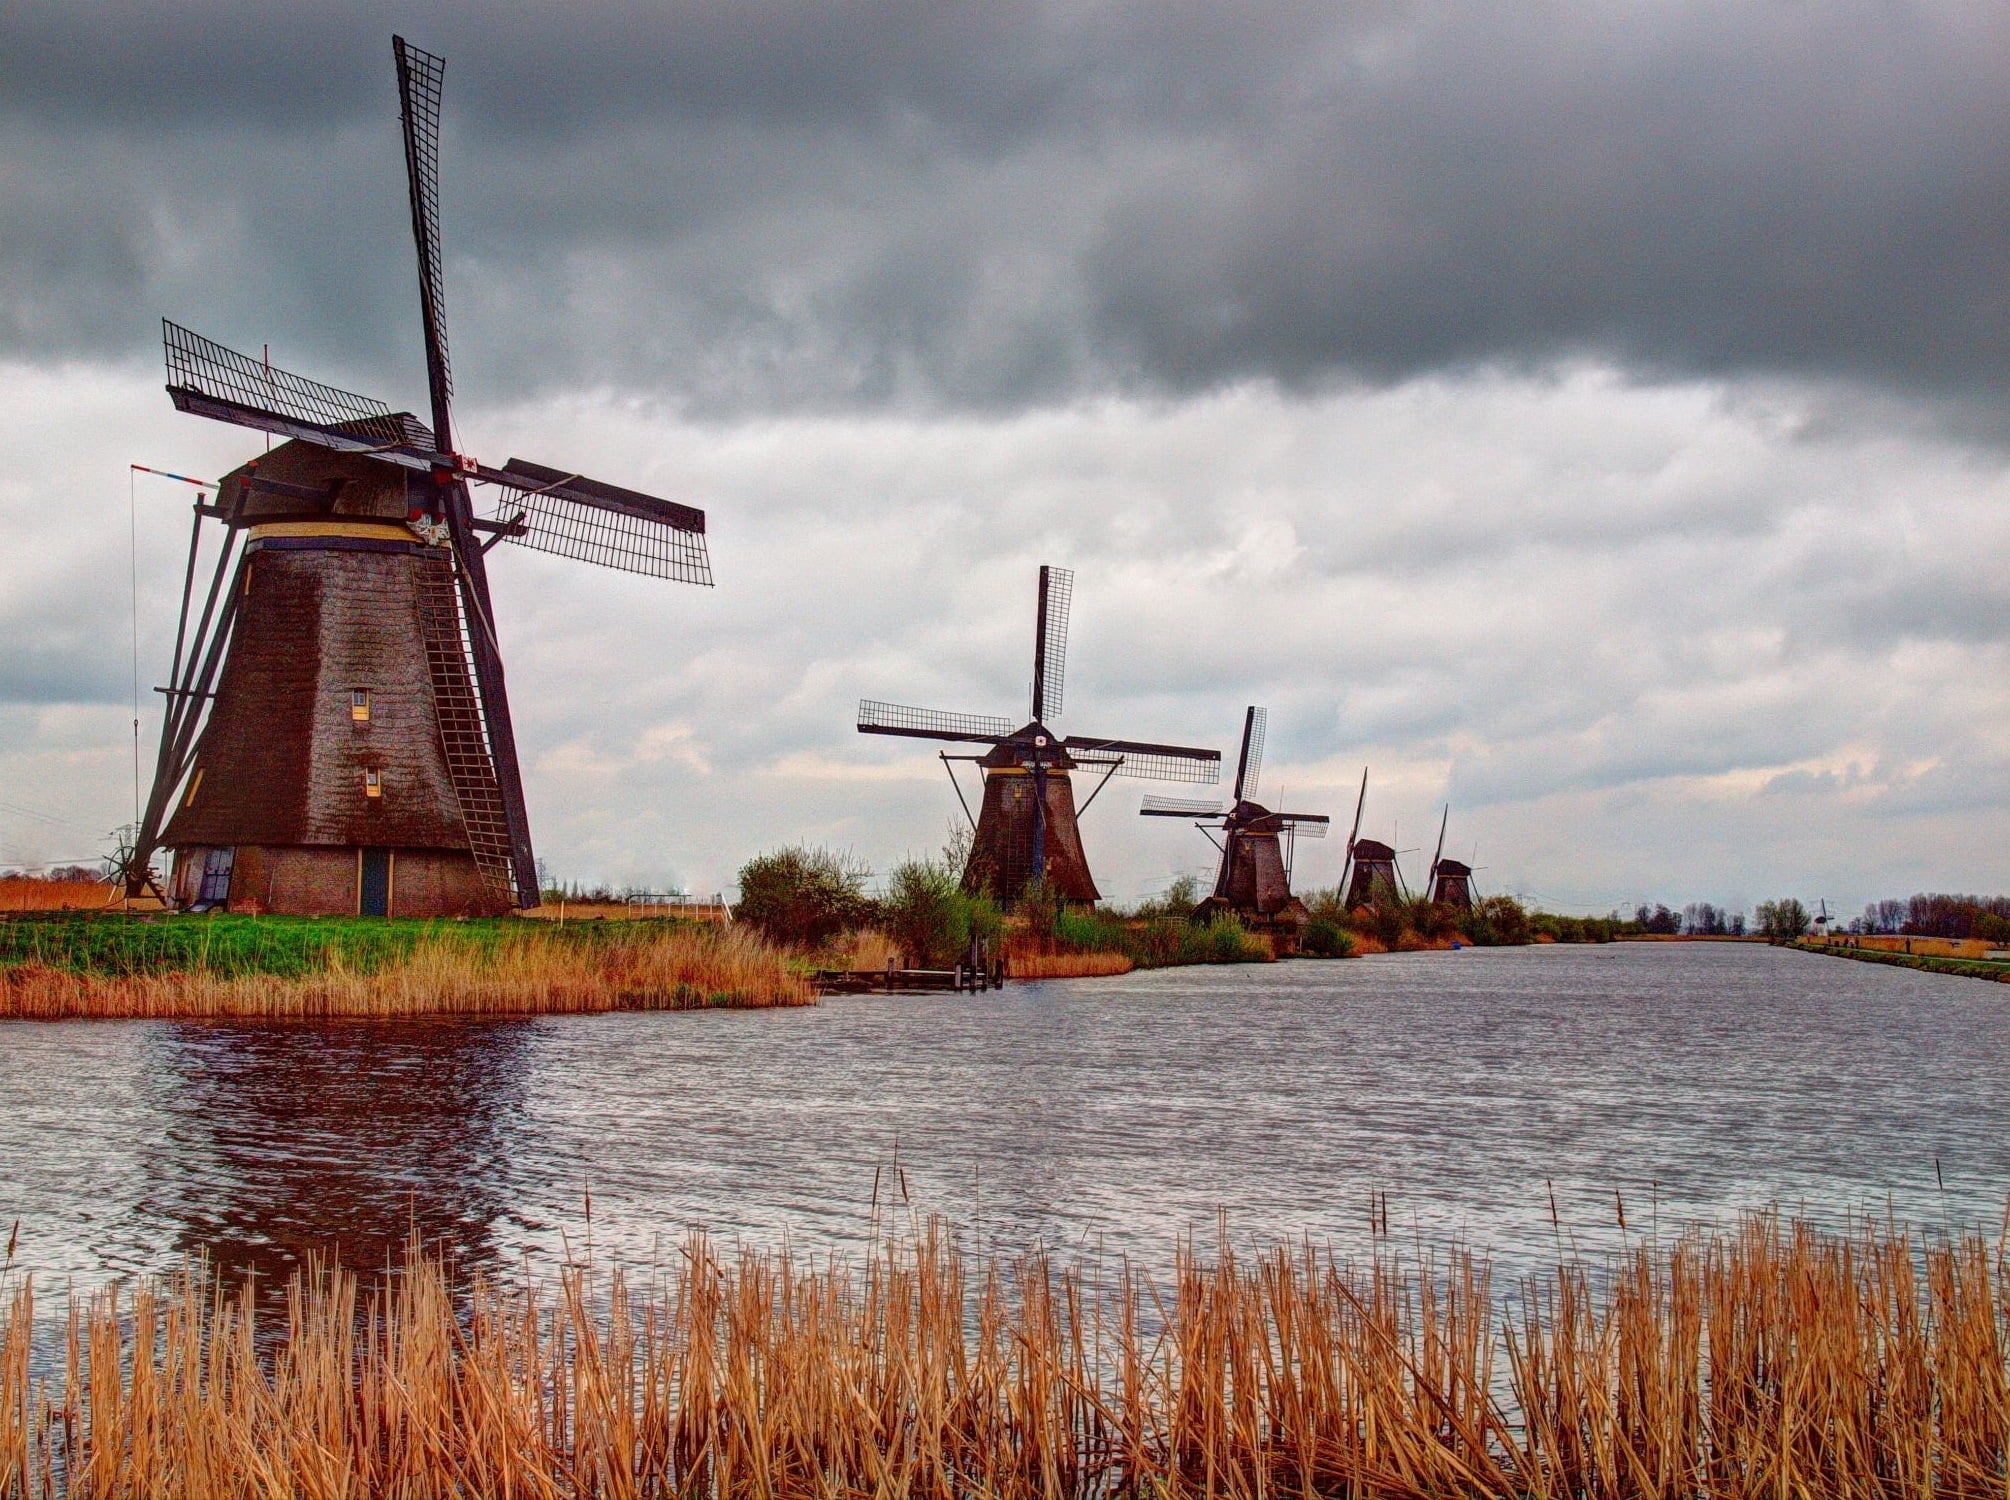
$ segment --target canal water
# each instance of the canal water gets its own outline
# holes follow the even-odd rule
[[[224,1265],[279,1278],[310,1251],[336,1249],[350,1265],[381,1265],[414,1230],[473,1269],[584,1254],[638,1263],[670,1253],[694,1227],[723,1238],[821,1248],[860,1244],[887,1215],[946,1215],[975,1244],[1131,1253],[1161,1266],[1180,1239],[1313,1237],[1346,1253],[1369,1245],[1372,1203],[1403,1242],[1477,1244],[1511,1269],[1551,1257],[1560,1241],[1594,1253],[1634,1234],[1780,1205],[1839,1222],[1851,1213],[1998,1228],[2010,1187],[2010,988],[1753,946],[1631,944],[1376,957],[1022,985],[979,997],[838,997],[814,1010],[260,1027],[156,1022],[0,1023],[0,1236],[18,1220],[15,1270],[84,1287],[210,1252]]]

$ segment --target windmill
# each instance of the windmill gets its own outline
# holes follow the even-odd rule
[[[1472,879],[1474,871],[1471,866],[1455,860],[1443,858],[1443,846],[1448,825],[1449,809],[1448,803],[1441,819],[1441,828],[1427,883],[1427,900],[1456,909],[1470,911],[1476,902]]]
[[[859,705],[857,727],[862,732],[990,746],[983,755],[955,756],[941,752],[946,767],[955,759],[975,760],[983,777],[982,804],[962,882],[966,890],[989,895],[1003,907],[1014,906],[1032,885],[1042,882],[1063,903],[1088,904],[1100,899],[1079,837],[1078,818],[1114,775],[1178,782],[1213,783],[1219,778],[1220,754],[1212,750],[1082,735],[1057,736],[1047,723],[1062,711],[1068,626],[1073,584],[1072,571],[1042,565],[1039,575],[1030,721],[1016,729],[1008,718],[940,712],[865,699]],[[1102,771],[1102,778],[1078,811],[1070,772]]]
[[[1368,771],[1364,768],[1354,821],[1347,848],[1341,883],[1344,909],[1351,911],[1365,905],[1373,905],[1382,889],[1401,895],[1403,888],[1397,864],[1397,851],[1389,844],[1359,837],[1368,781]]]
[[[1222,911],[1232,912],[1254,929],[1274,932],[1295,949],[1298,929],[1310,915],[1290,887],[1296,837],[1324,838],[1331,819],[1327,815],[1271,811],[1257,802],[1267,718],[1265,709],[1251,705],[1246,712],[1231,805],[1225,813],[1219,803],[1147,795],[1141,808],[1142,816],[1191,818],[1213,840],[1218,829],[1221,857],[1213,890],[1195,909],[1195,918],[1204,919]]]
[[[393,38],[430,400],[431,425],[381,402],[274,368],[163,320],[169,395],[178,409],[288,439],[223,478],[213,504],[197,503],[155,776],[126,876],[130,896],[153,884],[151,856],[163,846],[175,852],[166,895],[174,904],[291,912],[423,915],[494,912],[538,904],[538,883],[484,554],[501,540],[624,571],[695,584],[711,583],[704,512],[515,457],[498,469],[466,455],[455,446],[442,277],[438,170],[442,59]],[[206,589],[197,586],[207,520],[221,529]],[[477,515],[470,485],[487,486],[494,513]]]

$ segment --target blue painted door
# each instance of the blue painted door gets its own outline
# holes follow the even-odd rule
[[[361,915],[382,917],[389,915],[391,870],[391,850],[378,848],[361,850],[358,911]]]

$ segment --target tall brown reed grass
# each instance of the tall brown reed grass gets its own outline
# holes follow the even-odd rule
[[[729,1259],[698,1237],[663,1271],[643,1279],[570,1270],[544,1291],[480,1283],[458,1296],[440,1263],[421,1256],[371,1294],[345,1273],[311,1272],[293,1282],[282,1336],[261,1337],[250,1292],[229,1298],[196,1277],[71,1304],[62,1370],[38,1385],[29,1375],[30,1290],[18,1289],[0,1334],[0,1494],[220,1497],[703,1496],[710,1500],[1170,1497],[1690,1497],[1978,1497],[2006,1492],[2005,1328],[2010,1282],[2000,1250],[1970,1236],[1930,1243],[1872,1226],[1841,1237],[1767,1216],[1726,1234],[1637,1249],[1610,1276],[1563,1264],[1500,1304],[1478,1258],[1348,1266],[1305,1246],[1246,1258],[1181,1256],[1162,1285],[1129,1266],[1100,1274],[1039,1259],[971,1264],[937,1231],[848,1263],[751,1250]]]
[[[904,966],[905,956],[897,942],[882,929],[869,927],[848,934],[838,943],[813,956],[816,967],[848,971],[876,971],[885,969],[889,964],[899,967]]]
[[[1103,951],[1077,952],[1043,952],[1038,945],[1027,943],[1008,943],[1006,960],[1009,976],[1018,979],[1039,979],[1108,976],[1129,973],[1135,966],[1126,954]]]
[[[92,879],[58,879],[18,875],[0,875],[0,912],[68,910],[97,910],[109,907],[120,897],[118,888],[105,882]]]
[[[0,968],[0,1018],[146,1017],[296,1019],[338,1017],[600,1012],[621,1009],[760,1008],[815,1004],[812,988],[784,957],[745,929],[635,924],[594,943],[567,942],[562,934],[534,927],[487,946],[437,941],[421,943],[407,957],[367,971],[345,967],[335,954],[324,972],[298,977],[177,972],[132,976],[80,972],[36,963]]]

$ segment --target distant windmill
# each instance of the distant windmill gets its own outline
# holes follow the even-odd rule
[[[458,451],[453,434],[439,227],[438,146],[443,60],[394,38],[411,215],[417,253],[432,425],[380,402],[294,375],[164,321],[169,394],[178,409],[290,439],[223,478],[214,505],[197,505],[155,778],[126,874],[132,896],[152,884],[150,857],[161,846],[176,852],[167,893],[177,904],[309,913],[472,914],[538,905],[538,882],[485,563],[486,549],[503,540],[616,569],[695,584],[711,583],[704,512],[516,458],[496,469]],[[205,518],[221,522],[223,540],[205,593],[195,587]],[[500,495],[499,519],[477,518],[468,485],[491,485]]]
[[[1253,928],[1278,933],[1294,948],[1298,929],[1310,914],[1290,889],[1292,857],[1296,837],[1324,838],[1331,819],[1326,815],[1272,811],[1255,801],[1259,789],[1267,716],[1263,708],[1251,706],[1246,711],[1232,804],[1225,813],[1219,802],[1146,796],[1142,816],[1190,818],[1211,837],[1218,828],[1221,857],[1213,890],[1198,906],[1194,916],[1203,919],[1220,911],[1232,912]]]
[[[1427,899],[1435,903],[1462,910],[1472,910],[1475,899],[1471,866],[1455,860],[1443,858],[1443,846],[1448,825],[1449,807],[1447,803],[1441,822],[1441,829],[1427,884]]]
[[[1359,830],[1367,792],[1368,772],[1364,770],[1353,827],[1348,843],[1341,885],[1344,908],[1350,911],[1365,905],[1374,905],[1383,891],[1401,896],[1403,889],[1395,848],[1381,841],[1359,838]]]
[[[1038,881],[1064,903],[1092,903],[1100,898],[1082,848],[1070,772],[1080,769],[1104,773],[1082,811],[1114,774],[1164,781],[1212,783],[1219,779],[1219,751],[1080,735],[1057,737],[1047,723],[1061,712],[1073,574],[1044,564],[1040,569],[1030,722],[1016,729],[1008,718],[939,712],[871,700],[860,702],[857,727],[862,732],[992,746],[981,756],[942,758],[975,759],[983,774],[983,800],[962,882],[966,889],[991,895],[1002,906],[1011,907]]]

